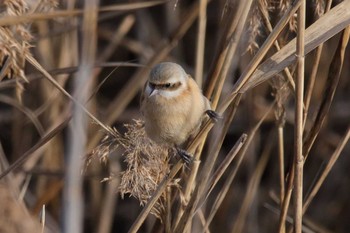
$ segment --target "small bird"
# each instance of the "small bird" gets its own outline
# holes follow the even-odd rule
[[[182,159],[188,164],[191,160],[192,156],[186,151],[180,148],[186,142],[188,138],[195,135],[199,129],[205,113],[215,121],[220,118],[219,114],[212,110],[208,99],[202,93],[196,82],[188,75],[180,65],[170,62],[164,62],[155,66],[150,72],[148,80],[145,84],[141,99],[141,112],[144,117],[145,123],[145,130],[150,139],[159,144],[165,144],[169,146],[174,146]]]

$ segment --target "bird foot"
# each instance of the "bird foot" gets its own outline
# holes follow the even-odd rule
[[[180,148],[176,147],[177,152],[185,164],[190,164],[192,162],[193,158],[193,156],[185,150],[184,150]]]
[[[210,118],[211,119],[216,122],[220,119],[224,118],[219,114],[216,112],[212,110],[206,110],[205,112]]]

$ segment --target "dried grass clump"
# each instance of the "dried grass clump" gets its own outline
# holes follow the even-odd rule
[[[4,77],[11,78],[21,78],[27,81],[24,73],[25,57],[26,54],[30,53],[29,49],[31,48],[30,42],[33,37],[28,28],[26,24],[17,24],[9,26],[0,26],[0,63],[4,67],[0,78],[0,82]],[[5,5],[5,11],[0,14],[2,16],[19,16],[28,13],[29,9],[26,1],[20,0],[5,0],[3,4]]]
[[[121,173],[121,180],[119,188],[122,198],[127,194],[136,198],[142,206],[145,205],[161,181],[170,172],[170,165],[169,161],[173,151],[166,146],[159,145],[150,140],[147,136],[144,129],[144,122],[140,120],[136,120],[131,124],[124,124],[127,130],[125,134],[121,135],[114,129],[113,129],[116,134],[112,136],[106,136],[98,147],[93,151],[93,155],[97,156],[101,162],[107,162],[108,156],[120,146],[125,150],[124,155],[125,159],[124,160],[127,165],[127,169]],[[166,209],[166,201],[168,197],[164,193],[152,209],[151,213],[161,220],[164,221],[163,217]],[[168,184],[168,188],[179,188],[179,179],[176,179]]]
[[[30,28],[29,24],[21,23],[5,26],[0,26],[0,67],[1,65],[0,81],[6,78],[16,78],[16,95],[18,100],[21,101],[21,95],[23,91],[23,86],[17,79],[22,79],[28,82],[28,80],[25,75],[24,69],[25,65],[25,59],[30,53],[31,43],[33,36],[28,28]],[[0,9],[6,9],[2,12],[0,12],[0,17],[9,16],[18,16],[27,15],[36,11],[45,12],[57,6],[57,2],[54,0],[48,0],[40,1],[40,3],[35,6],[29,6],[27,1],[19,0],[6,0],[2,3],[0,3]]]

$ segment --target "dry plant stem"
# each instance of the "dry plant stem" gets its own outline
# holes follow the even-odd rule
[[[333,57],[329,70],[328,78],[326,83],[324,92],[319,111],[318,112],[314,123],[305,141],[304,145],[305,157],[307,157],[318,134],[329,111],[336,90],[338,86],[344,61],[344,56],[348,42],[349,36],[349,26],[343,31],[341,40],[340,40],[336,51]]]
[[[168,187],[166,190],[166,202],[167,202],[165,206],[166,206],[167,210],[166,211],[166,220],[164,226],[165,224],[165,232],[167,233],[171,233],[171,189]]]
[[[306,159],[317,136],[322,126],[323,122],[329,111],[330,105],[333,99],[336,89],[338,85],[343,64],[346,47],[348,43],[350,31],[350,27],[347,27],[343,32],[342,38],[339,42],[338,47],[331,63],[328,80],[327,79],[325,94],[323,95],[324,97],[322,100],[321,106],[311,131],[303,146],[304,150],[305,158]],[[306,212],[303,210],[302,215]]]
[[[277,38],[278,36],[290,19],[294,14],[297,10],[300,4],[301,0],[294,0],[290,7],[286,10],[284,14],[272,32],[265,41],[259,50],[240,77],[238,81],[236,83],[233,89],[234,89],[233,93],[229,96],[229,99],[234,98],[234,94],[237,92],[240,92],[245,83],[250,79],[250,77],[258,66]]]
[[[198,149],[196,155],[195,159],[191,172],[188,183],[186,184],[185,197],[186,202],[188,202],[190,198],[191,191],[196,187],[194,182],[199,168],[200,161],[199,161],[201,153],[202,150],[205,142],[204,138]],[[233,119],[233,118],[238,106],[238,104],[236,105],[232,105],[231,110],[230,108],[229,112],[225,118],[225,120],[222,124],[222,129],[220,130],[221,134],[219,137],[224,137],[224,135],[226,135],[228,129]],[[182,207],[177,214],[176,219],[174,226],[176,226],[178,223],[184,211],[185,206],[182,206]],[[217,148],[222,146],[220,145],[214,145],[214,147],[216,146]],[[215,160],[212,160],[212,163],[215,163]],[[207,159],[212,159],[212,155],[211,157]]]
[[[221,134],[217,137],[209,151],[209,155],[203,166],[200,174],[198,178],[198,183],[188,204],[185,209],[184,213],[181,217],[179,223],[175,227],[175,232],[182,232],[188,227],[196,208],[198,207],[198,204],[203,196],[208,188],[208,181],[212,172],[215,162],[217,159],[221,147],[227,131],[233,118],[237,105],[233,105],[230,113],[226,117],[222,126]]]
[[[332,72],[328,75],[333,77],[327,78],[333,82],[333,85],[328,85],[328,87],[332,86],[332,88],[329,88],[327,93],[324,95],[323,104],[321,104],[321,108],[314,124],[314,129],[318,124],[319,130],[321,126],[321,121],[323,121],[325,116],[326,116],[329,109],[331,100],[328,100],[333,96],[338,82],[336,73],[340,73],[342,64],[341,60],[340,55],[336,56],[336,54],[332,60],[338,60],[337,62],[333,61],[330,70],[333,70],[333,74],[331,75]],[[285,198],[283,200],[283,207],[281,211],[279,228],[281,233],[283,223],[286,219],[289,202],[293,184],[293,180],[295,168],[293,164],[289,173],[288,182]],[[311,148],[312,144],[314,140],[310,140],[314,137],[315,139],[318,133],[317,130],[311,130],[307,138],[304,143],[303,148],[304,154],[306,158]],[[338,6],[346,3],[350,5],[350,1],[346,1],[341,3],[330,11],[328,14],[334,13],[335,12],[342,11],[344,6]],[[320,20],[326,18],[327,14],[321,18],[315,23],[319,23]],[[315,134],[311,138],[310,134],[311,135]],[[350,17],[349,13],[347,17]],[[338,54],[342,54],[339,51]],[[312,27],[311,25],[308,30]],[[344,49],[343,52],[344,54]]]
[[[114,131],[110,130],[111,129],[100,121],[91,113],[78,101],[69,94],[65,89],[61,87],[55,79],[39,64],[37,60],[30,55],[27,55],[26,58],[27,61],[31,64],[39,71],[43,74],[45,78],[49,81],[59,90],[75,104],[79,106],[92,120],[108,133],[112,135],[114,135]]]
[[[205,229],[209,227],[209,225],[213,219],[217,211],[221,205],[228,192],[241,164],[246,153],[257,131],[263,122],[270,113],[275,105],[275,101],[264,115],[254,127],[254,128],[249,131],[247,135],[249,136],[245,139],[245,140],[244,144],[238,155],[238,159],[236,163],[228,176],[228,178],[225,182],[221,191],[215,201],[210,211],[210,213],[207,219],[207,224],[205,227]],[[244,139],[242,138],[242,136],[240,140]],[[243,137],[245,137],[244,134]]]
[[[303,206],[303,214],[305,214],[305,213],[314,197],[315,197],[326,178],[333,167],[335,163],[339,157],[344,148],[348,142],[350,137],[350,128],[349,126],[344,136],[338,145],[331,157],[320,177],[317,181],[310,193],[306,199]]]
[[[118,27],[118,28],[110,39],[110,43],[109,44],[103,51],[99,56],[96,62],[97,63],[101,63],[107,61],[113,54],[113,53],[122,40],[129,31],[134,24],[136,18],[132,15],[127,15],[123,20]]]
[[[238,44],[242,36],[243,30],[247,20],[251,6],[253,1],[251,0],[246,0],[243,5],[243,1],[239,5],[243,7],[235,32],[230,39],[225,58],[222,65],[221,69],[220,69],[218,81],[215,85],[215,89],[213,93],[212,101],[212,105],[213,109],[216,109],[218,103],[221,95],[223,86],[228,73],[229,69],[232,64],[232,59],[235,53],[238,46]]]
[[[239,21],[244,4],[241,3],[243,2],[239,2],[239,5],[237,10],[237,14],[236,14],[231,10],[228,14],[224,33],[219,44],[223,46],[219,48],[219,54],[216,55],[215,60],[213,63],[215,65],[212,70],[209,71],[209,73],[208,77],[210,77],[209,83],[206,91],[205,92],[205,96],[211,99],[211,97],[218,82],[219,75],[220,73],[229,47],[228,44],[236,28]],[[223,78],[225,77],[220,77]]]
[[[312,95],[315,82],[318,69],[322,52],[323,50],[323,45],[325,44],[321,43],[317,48],[315,54],[315,59],[313,64],[311,73],[309,79],[308,86],[306,92],[305,101],[305,106],[304,115],[303,119],[304,119],[303,127],[305,130],[305,126],[307,118],[309,108]],[[325,12],[327,12],[330,10],[332,2],[332,0],[328,0],[327,2],[327,6],[325,8]]]
[[[309,53],[319,45],[327,40],[342,30],[350,24],[350,1],[343,1],[333,8],[313,24],[306,29],[305,34],[305,54]],[[244,92],[264,82],[291,64],[296,60],[295,49],[296,40],[294,39],[281,49],[258,66],[249,79],[240,89],[238,87],[242,85],[238,83],[231,95],[233,96],[237,90]],[[275,30],[277,29],[277,25]],[[227,99],[233,98],[231,97]]]
[[[74,9],[72,10],[61,10],[43,13],[34,13],[25,15],[17,16],[5,16],[0,19],[0,26],[5,26],[18,24],[30,22],[31,23],[37,20],[43,20],[54,19],[60,17],[72,17],[82,15],[85,11],[81,9]],[[108,6],[103,6],[98,9],[99,12],[122,11],[126,11],[135,10],[143,8],[150,7],[166,3],[169,1],[148,1],[146,2],[129,3],[123,4],[116,4]]]
[[[289,206],[292,193],[293,189],[294,176],[295,172],[295,163],[292,163],[292,165],[288,175],[288,178],[286,187],[285,191],[285,195],[281,202],[282,202],[282,205],[280,213],[279,222],[279,233],[284,233],[285,231],[285,222],[287,218],[287,214]]]
[[[317,23],[310,27],[307,34],[308,42],[307,47],[308,51],[312,49],[332,36],[347,25],[348,21],[350,22],[350,11],[347,7],[350,5],[350,1],[346,1],[341,3],[330,11],[327,16],[322,17]],[[293,49],[293,43],[289,43],[287,48],[286,46],[265,62],[259,66],[259,72],[255,72],[250,80],[241,91],[244,91],[261,83],[261,79],[265,81],[273,75],[288,66],[295,59],[291,55],[295,49]],[[154,196],[150,200],[150,201],[145,207],[134,224],[130,232],[136,232],[139,228],[144,220],[147,216],[150,210],[163,191],[170,176],[160,184]],[[192,149],[199,144],[200,138],[204,134],[209,131],[213,124],[208,121],[203,127],[200,132],[194,140],[189,148]],[[218,112],[221,113],[225,111],[237,95],[237,87],[231,94],[220,106]],[[331,26],[338,25],[335,29],[328,24],[326,32],[322,34],[316,30],[320,25],[325,26],[330,19],[334,19],[335,23]],[[172,170],[170,174],[175,175],[182,165],[179,162]],[[289,10],[288,12],[294,12],[290,16],[294,14],[299,5],[292,5],[293,11]],[[284,209],[289,202],[284,197]],[[292,185],[291,183],[286,193],[287,197]],[[263,70],[267,68],[268,67],[268,71],[261,73],[261,69]],[[283,219],[281,213],[281,220],[285,219],[285,216]],[[316,37],[312,37],[311,35],[316,35]],[[280,28],[281,31],[284,25]],[[277,58],[282,60],[276,60]]]
[[[200,158],[201,152],[205,143],[204,139],[197,149],[194,155],[194,156],[189,177],[188,178],[186,181],[186,185],[183,197],[186,204],[189,200],[192,192],[196,184],[195,181],[199,168],[200,162]],[[173,225],[175,226],[177,225],[182,215],[185,208],[185,206],[183,205],[181,205],[178,211],[175,216],[176,216]]]
[[[106,193],[104,197],[103,198],[102,206],[102,210],[100,215],[98,228],[97,233],[110,233],[111,231],[113,221],[114,217],[115,208],[118,198],[116,198],[116,191],[114,190],[117,190],[119,186],[120,180],[119,175],[108,181],[108,183],[106,189]],[[109,162],[110,172],[113,174],[119,174],[120,170],[120,166],[119,161],[112,160]]]
[[[181,168],[183,164],[181,160],[179,160],[173,167],[170,172],[161,182],[158,186],[154,193],[141,212],[133,224],[128,232],[131,233],[137,233],[140,228],[142,224],[150,212],[154,205],[162,194],[166,188],[167,184],[174,178],[177,173]]]
[[[321,56],[323,49],[323,44],[322,44],[316,49],[315,54],[315,58],[314,63],[312,67],[312,70],[310,75],[308,84],[306,92],[305,101],[305,109],[303,119],[304,119],[303,128],[305,128],[306,123],[308,115],[308,111],[310,106],[310,103],[314,86],[317,73]]]
[[[270,34],[273,30],[272,26],[269,19],[269,16],[266,10],[262,9],[265,7],[262,5],[262,1],[258,1],[259,5],[259,7],[261,14],[262,14],[265,25],[268,30],[268,31]],[[288,67],[284,69],[284,72],[287,77],[293,93],[294,93],[295,89],[295,84],[292,76],[290,71]],[[279,43],[277,39],[274,44],[278,52],[281,49]]]
[[[197,186],[183,215],[178,225],[176,227],[174,231],[178,233],[183,231],[186,227],[189,221],[194,215],[196,213],[196,209],[201,207],[202,206],[202,202],[200,202],[204,199],[205,201],[205,195],[210,187],[208,187],[208,183],[209,177],[212,172],[213,166],[218,154],[218,150],[216,147],[220,148],[219,145],[221,145],[223,139],[220,134],[220,137],[217,138],[217,143],[213,146],[210,155],[210,159],[207,159],[203,167],[201,174],[199,178],[199,182]],[[237,106],[240,100],[240,95],[236,98],[236,102],[235,106]],[[268,110],[271,111],[272,107]],[[263,116],[266,117],[267,115]]]
[[[256,168],[249,181],[246,193],[234,225],[231,232],[234,233],[239,233],[243,232],[244,227],[248,214],[258,190],[258,187],[260,183],[263,172],[265,170],[266,166],[271,154],[272,147],[274,143],[273,137],[272,136],[272,130],[268,137],[270,139],[269,140],[266,145],[259,161]]]
[[[218,210],[227,194],[230,188],[236,174],[245,154],[244,152],[244,148],[246,144],[249,144],[249,138],[250,137],[245,134],[241,136],[241,137],[236,143],[236,144],[231,150],[227,156],[228,157],[230,158],[230,163],[238,154],[238,161],[233,167],[231,171],[228,176],[228,178],[225,182],[219,194],[216,198],[215,201],[210,210],[209,216],[206,219],[206,225],[204,226],[204,230],[209,230],[209,226]],[[218,179],[212,180],[211,181],[209,187],[210,187],[209,192],[206,196],[207,199],[209,195],[212,190],[215,186],[217,182],[220,177],[218,177]]]
[[[71,117],[70,116],[66,118],[61,122],[61,123],[48,133],[42,138],[32,147],[27,151],[17,160],[12,164],[5,170],[0,174],[0,180],[12,171],[20,166],[27,160],[28,160],[31,155],[37,150],[47,143],[63,129],[67,126],[69,121],[70,121]]]
[[[230,152],[225,156],[225,158],[213,174],[212,177],[208,183],[208,191],[205,199],[207,199],[212,191],[219,181],[237,154],[241,149],[241,148],[245,143],[247,139],[247,134],[242,134],[242,135],[238,140],[235,145],[231,148]]]
[[[303,193],[303,166],[304,162],[303,153],[303,108],[304,86],[304,77],[305,51],[304,46],[305,26],[306,8],[306,4],[305,0],[302,0],[298,13],[297,32],[297,46],[296,50],[297,62],[296,95],[295,115],[294,134],[294,159],[296,170],[295,168],[294,189],[294,233],[302,233],[302,215]]]
[[[173,179],[177,173],[181,168],[183,164],[182,161],[178,161],[172,168],[167,177],[164,178],[160,183],[152,196],[141,212],[138,217],[133,224],[128,232],[131,233],[136,233],[139,229],[151,210],[153,206],[164,191],[169,181]],[[203,139],[207,134],[213,125],[213,121],[209,120],[207,121],[206,121],[198,134],[194,139],[187,149],[188,153],[193,153],[193,151]]]
[[[278,131],[278,148],[279,166],[279,173],[280,191],[280,202],[281,208],[282,210],[283,201],[285,193],[285,178],[284,159],[284,129],[282,125],[279,125],[277,129]]]
[[[64,232],[71,233],[79,233],[83,231],[83,216],[84,210],[82,187],[82,180],[83,182],[81,171],[84,162],[81,158],[85,153],[85,148],[87,140],[87,127],[86,116],[82,108],[78,105],[74,105],[73,110],[72,124],[70,128],[70,140],[71,144],[69,146],[66,179],[66,183],[64,187]],[[83,29],[81,63],[75,81],[74,88],[76,93],[80,93],[77,96],[77,103],[83,103],[88,99],[88,95],[91,88],[91,76],[93,69],[93,65],[95,62],[96,46],[97,40],[96,35],[98,10],[99,0],[87,0],[84,5]]]
[[[1,95],[0,93],[0,102],[10,105],[16,108],[27,116],[31,121],[41,136],[43,135],[45,130],[44,129],[42,125],[38,119],[32,111],[21,104],[16,100],[9,97],[5,95]]]
[[[197,81],[198,86],[202,88],[203,78],[204,55],[204,54],[206,31],[206,24],[207,18],[206,14],[207,6],[207,0],[200,0],[199,3],[199,19],[198,28],[197,39],[196,58],[195,77],[196,83]]]

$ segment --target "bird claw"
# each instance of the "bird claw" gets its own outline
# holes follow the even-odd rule
[[[216,122],[220,119],[224,118],[219,114],[216,112],[212,110],[206,110],[205,112],[209,117],[211,119]]]
[[[185,164],[190,164],[192,162],[193,158],[193,156],[185,150],[184,150],[180,148],[176,148],[177,152]]]

